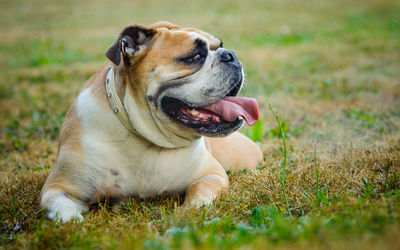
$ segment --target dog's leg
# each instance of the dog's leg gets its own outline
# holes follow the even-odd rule
[[[83,220],[82,212],[88,211],[88,205],[78,201],[79,200],[74,199],[66,193],[60,190],[56,189],[50,189],[45,191],[42,195],[41,200],[41,206],[47,210],[47,214],[48,218],[57,221],[67,222],[75,219],[80,222]]]
[[[206,138],[206,143],[208,140],[208,148],[211,153],[216,160],[223,166],[226,171],[231,170],[232,171],[242,169],[255,169],[258,165],[262,165],[263,161],[263,155],[259,147],[255,143],[245,136],[239,133],[240,132],[236,132],[226,137],[220,138]]]
[[[221,165],[212,157],[212,164],[208,171],[205,171],[205,175],[200,178],[195,182],[189,186],[186,192],[184,204],[185,207],[190,207],[194,206],[198,208],[204,205],[210,205],[218,196],[221,191],[229,185],[229,179],[225,171]]]

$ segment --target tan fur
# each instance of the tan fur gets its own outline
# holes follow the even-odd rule
[[[65,117],[64,122],[61,128],[59,140],[58,153],[59,153],[61,145],[66,150],[74,153],[78,155],[83,158],[84,155],[80,141],[82,134],[82,127],[79,120],[76,116],[77,113],[76,108],[76,100],[71,106],[67,113]]]
[[[163,193],[186,193],[185,206],[199,206],[211,203],[229,183],[228,177],[225,171],[247,168],[254,169],[262,160],[261,150],[250,140],[237,132],[223,138],[205,138],[191,129],[173,122],[160,110],[147,100],[148,96],[156,97],[158,91],[169,78],[175,79],[200,74],[200,79],[192,77],[195,84],[211,73],[207,71],[197,74],[197,68],[177,62],[175,57],[189,53],[193,48],[193,42],[200,37],[208,42],[210,58],[216,55],[210,52],[220,47],[222,41],[201,30],[184,28],[162,21],[144,29],[152,29],[152,40],[129,58],[130,66],[123,61],[118,66],[113,64],[117,92],[127,111],[130,121],[139,134],[132,134],[123,126],[111,109],[105,92],[105,80],[110,63],[104,66],[88,80],[80,94],[71,107],[66,116],[60,132],[59,149],[55,165],[42,190],[41,197],[41,206],[48,210],[50,218],[68,221],[74,218],[83,219],[81,213],[88,210],[88,205],[107,197],[121,199],[131,196],[148,197]],[[205,67],[209,67],[211,62],[207,62]]]
[[[210,42],[210,49],[213,50],[214,50],[220,46],[222,42],[221,40],[215,37],[208,33],[198,29],[194,28],[183,28],[179,26],[168,22],[162,21],[163,22],[159,22],[152,25],[151,26],[155,28],[166,28],[170,30],[181,30],[198,33],[202,35],[207,38]]]
[[[209,150],[212,154],[224,168],[226,170],[238,170],[247,168],[248,169],[255,169],[263,160],[263,156],[259,147],[255,143],[245,136],[237,132],[236,132],[226,137],[220,138],[206,138],[210,146]]]
[[[188,187],[186,191],[185,198],[185,206],[194,206],[198,207],[205,204],[211,204],[212,200],[216,199],[221,191],[229,185],[229,181],[228,177],[218,161],[214,158],[210,156],[208,166],[210,167],[201,173],[202,178]],[[209,199],[210,196],[213,199]],[[210,154],[207,155],[211,156]]]

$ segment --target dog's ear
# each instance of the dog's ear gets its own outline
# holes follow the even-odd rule
[[[111,46],[105,53],[106,57],[112,61],[115,65],[119,65],[123,58],[124,63],[128,63],[133,56],[139,52],[146,50],[151,44],[152,38],[155,33],[155,29],[149,27],[138,25],[126,27],[121,33],[119,37]]]

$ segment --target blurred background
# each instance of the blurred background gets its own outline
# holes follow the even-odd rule
[[[209,0],[184,2],[180,1],[147,0],[125,1],[48,1],[44,0],[22,1],[12,1],[2,0],[0,14],[0,129],[1,170],[14,170],[18,164],[23,168],[49,167],[54,159],[55,143],[64,114],[84,83],[99,67],[107,62],[104,53],[126,25],[133,24],[150,24],[163,19],[183,26],[203,29],[221,38],[226,48],[234,49],[244,65],[247,80],[242,95],[257,97],[261,108],[262,136],[254,139],[261,141],[277,134],[275,121],[266,107],[266,100],[270,100],[284,120],[286,132],[296,139],[304,139],[301,144],[317,139],[336,144],[347,144],[350,140],[370,143],[378,139],[383,139],[381,135],[398,129],[400,110],[399,2],[387,0],[377,1],[325,1],[321,0],[301,1],[279,1],[257,0],[235,1],[228,0],[214,1]],[[38,156],[49,155],[50,161],[29,157],[37,150]],[[20,160],[26,156],[29,161],[22,164]],[[243,131],[250,136],[251,131]]]

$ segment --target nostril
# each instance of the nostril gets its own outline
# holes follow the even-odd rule
[[[228,50],[224,50],[220,55],[220,59],[225,62],[233,62],[235,60],[235,56],[233,52],[234,51]]]

